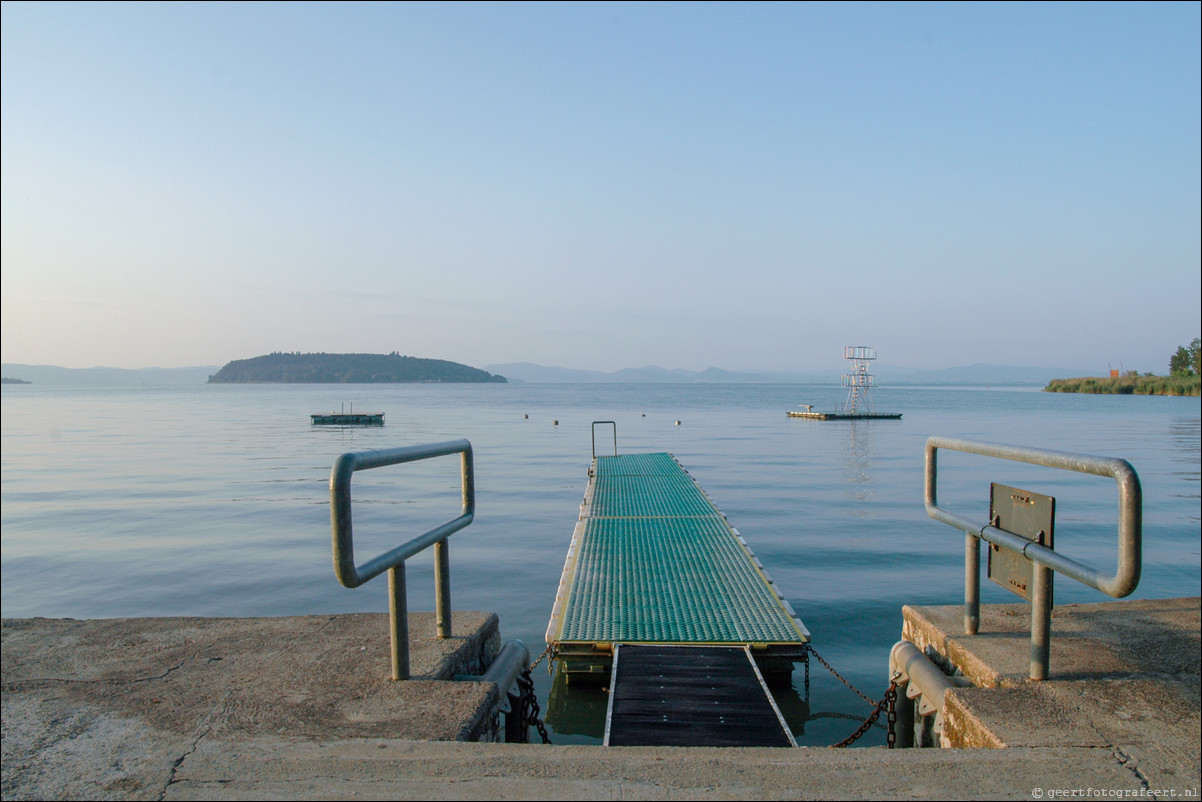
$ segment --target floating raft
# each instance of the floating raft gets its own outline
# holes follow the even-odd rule
[[[789,417],[801,418],[817,420],[850,420],[873,419],[898,419],[902,417],[901,413],[860,413],[846,414],[810,411],[786,411]]]
[[[604,740],[606,746],[722,746],[794,747],[795,741],[748,648],[695,646],[658,646],[618,644],[615,653]]]
[[[547,633],[547,641],[568,677],[590,674],[608,679],[615,644],[698,644],[749,647],[763,671],[788,673],[795,662],[808,660],[809,634],[743,539],[692,478],[669,453],[596,457],[572,539]]]
[[[311,414],[312,424],[317,425],[384,425],[384,413],[332,413]]]

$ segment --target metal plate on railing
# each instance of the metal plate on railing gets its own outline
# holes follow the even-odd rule
[[[991,483],[990,518],[992,526],[1025,538],[1048,548],[1053,548],[1055,498],[995,483]],[[988,578],[1025,599],[1030,600],[1034,563],[1022,554],[990,544],[988,551]]]

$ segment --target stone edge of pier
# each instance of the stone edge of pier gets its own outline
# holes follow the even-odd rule
[[[993,684],[948,692],[948,736],[977,727],[957,745],[1004,747],[907,750],[865,749],[730,749],[662,747],[614,748],[473,742],[495,736],[497,686],[451,678],[480,672],[501,645],[496,615],[455,611],[453,638],[437,639],[433,613],[410,614],[412,680],[389,681],[387,615],[367,614],[241,619],[165,618],[87,620],[5,619],[2,625],[3,799],[345,799],[354,798],[440,799],[521,798],[529,799],[922,798],[1027,799],[1063,795],[1186,798],[1199,790],[1199,602],[1198,598],[1058,606],[1053,624],[1052,677],[1043,683],[1026,682],[1024,605],[985,606],[980,636],[963,637],[961,607],[907,607],[903,612],[904,636],[968,666],[976,658]]]
[[[1109,751],[1152,789],[1198,789],[1202,751],[1200,612],[1199,597],[1058,605],[1053,611],[1049,677],[1042,681],[1030,681],[1030,605],[1022,604],[982,605],[978,635],[965,635],[963,606],[903,607],[903,638],[921,648],[948,674],[966,677],[973,686],[949,690],[944,705],[942,743],[952,748],[1085,748]]]

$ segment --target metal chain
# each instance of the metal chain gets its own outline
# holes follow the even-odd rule
[[[897,735],[896,731],[897,717],[896,705],[897,697],[897,683],[900,678],[900,674],[895,674],[891,679],[890,687],[886,694],[886,699],[888,703],[887,718],[888,725],[887,732],[887,747],[891,749],[895,748]]]
[[[806,721],[814,721],[822,719],[842,719],[860,722],[862,717],[852,714],[842,713],[835,711],[822,711],[818,712],[811,712],[806,717]]]
[[[526,726],[532,725],[536,727],[544,744],[552,744],[544,723],[539,718],[540,710],[534,688],[534,684],[531,674],[531,669],[527,669],[517,678],[517,682],[522,692],[522,713],[521,717],[522,723]]]
[[[870,730],[882,712],[887,708],[889,712],[888,717],[890,724],[889,728],[888,741],[889,748],[893,748],[895,740],[894,727],[896,716],[894,709],[895,705],[897,684],[896,677],[892,680],[884,698],[876,704],[874,710],[860,727],[851,735],[839,743],[835,744],[830,748],[845,748],[854,742]]]
[[[850,689],[871,705],[878,704],[871,698],[857,688],[849,681],[840,674],[811,646],[808,651],[829,671],[838,679]]]
[[[528,671],[532,671],[549,655],[553,652],[553,645],[548,645],[544,651],[529,667]],[[548,662],[548,673],[549,675],[553,673],[553,661]]]

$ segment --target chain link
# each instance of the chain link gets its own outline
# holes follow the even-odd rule
[[[838,679],[851,690],[871,705],[877,705],[877,703],[871,698],[857,688],[837,671],[811,646],[808,652],[813,655],[820,663]]]
[[[888,725],[887,734],[887,746],[891,749],[895,748],[897,735],[896,731],[897,715],[896,707],[897,693],[897,683],[900,677],[897,673],[891,679],[890,687],[886,695],[886,699],[888,703],[887,718]]]
[[[892,680],[884,698],[876,704],[874,710],[860,727],[851,735],[839,743],[835,744],[830,748],[844,748],[853,743],[870,730],[882,712],[888,709],[888,715],[889,727],[887,739],[889,748],[893,748],[895,741],[894,726],[896,718],[895,707],[897,682]]]
[[[544,744],[552,744],[544,723],[540,719],[540,709],[535,692],[532,676],[532,667],[524,671],[522,675],[517,678],[517,682],[521,690],[521,701],[522,709],[520,717],[521,723],[525,726],[532,726],[536,727]]]
[[[531,672],[546,658],[553,653],[553,646],[549,644],[543,652],[529,667],[528,671]],[[554,662],[548,662],[548,673],[550,676],[553,672]]]

